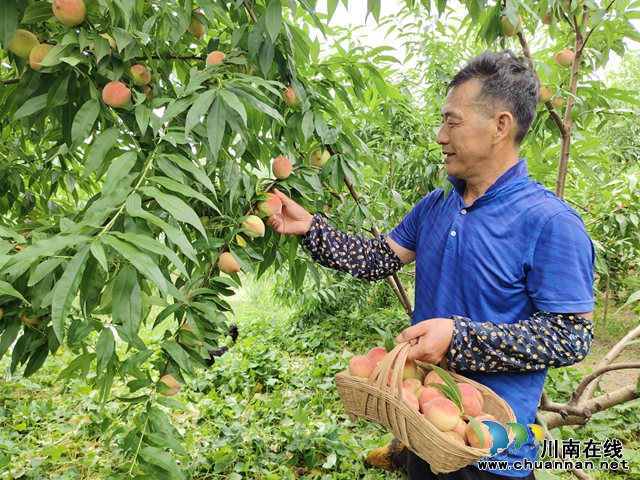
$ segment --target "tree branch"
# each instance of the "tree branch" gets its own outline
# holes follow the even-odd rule
[[[597,379],[607,372],[624,369],[640,369],[640,362],[627,362],[625,363],[621,363],[611,364],[597,368],[589,374],[584,377],[573,393],[571,399],[568,403],[568,405],[577,405],[582,394],[587,386],[593,381]]]
[[[243,0],[243,4],[245,8],[249,14],[251,18],[254,22],[255,24],[258,21],[256,16],[252,9],[246,0]]]
[[[20,78],[13,78],[11,79],[6,79],[2,80],[2,83],[6,85],[11,84],[15,84],[20,82]]]

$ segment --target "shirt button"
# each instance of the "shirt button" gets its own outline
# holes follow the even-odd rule
[[[466,209],[462,209],[461,212],[463,215],[467,213],[467,210]]]
[[[451,231],[451,236],[456,236],[456,231]]]

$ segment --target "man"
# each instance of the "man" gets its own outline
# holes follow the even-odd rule
[[[534,72],[509,52],[486,52],[470,60],[450,82],[437,140],[445,156],[446,171],[454,187],[446,197],[441,188],[424,197],[387,237],[365,240],[337,231],[283,195],[283,213],[267,221],[277,232],[303,235],[302,240],[318,263],[346,271],[365,279],[382,278],[416,260],[416,296],[412,326],[403,331],[397,341],[411,341],[410,358],[438,364],[445,357],[452,369],[489,387],[510,404],[520,424],[533,424],[547,368],[571,364],[585,357],[592,341],[593,275],[594,250],[581,219],[567,204],[528,177],[525,160],[517,158],[520,145],[534,119],[539,97],[539,83]],[[537,450],[531,441],[516,450],[508,449],[492,458],[509,462],[509,470],[481,471],[473,465],[449,474],[433,475],[427,463],[414,454],[409,454],[408,471],[410,480],[535,478],[530,470],[516,470],[515,461],[536,458]]]

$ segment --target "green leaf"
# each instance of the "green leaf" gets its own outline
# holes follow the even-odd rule
[[[79,243],[89,241],[88,237],[77,235],[59,235],[36,242],[29,246],[12,257],[5,265],[0,268],[0,272],[7,271],[13,266],[20,263],[30,263],[37,258],[43,256],[50,256],[58,253],[66,247],[78,244]]]
[[[37,348],[37,349],[31,356],[29,361],[24,371],[23,372],[23,376],[26,378],[30,376],[34,373],[39,370],[46,360],[46,359],[49,354],[49,349],[46,343]]]
[[[147,433],[145,436],[148,442],[163,448],[168,447],[176,453],[180,455],[187,455],[187,452],[182,444],[175,438],[167,432],[157,431],[159,432]]]
[[[145,461],[162,469],[169,473],[173,479],[180,480],[185,478],[182,472],[173,457],[169,453],[154,447],[147,446],[140,450],[140,455]]]
[[[209,142],[209,147],[215,159],[217,159],[224,135],[226,119],[226,110],[222,102],[219,97],[216,97],[210,109],[206,119],[207,129],[207,135]]]
[[[185,138],[187,138],[192,129],[201,122],[201,117],[205,117],[204,116],[211,105],[217,93],[217,90],[209,90],[199,96],[198,100],[192,105],[187,114],[185,125]]]
[[[462,412],[462,400],[461,393],[455,381],[451,375],[447,371],[436,365],[431,365],[433,369],[437,372],[440,377],[446,384],[448,388],[445,392],[447,395],[460,409]]]
[[[94,124],[97,119],[100,112],[100,102],[96,99],[90,99],[80,108],[74,118],[71,130],[72,142],[72,147],[76,147],[90,136],[93,130]]]
[[[266,27],[269,34],[273,43],[275,43],[279,33],[282,21],[282,6],[280,0],[270,0],[265,14],[266,18]]]
[[[119,368],[119,372],[123,374],[138,368],[148,359],[155,353],[153,350],[149,349],[147,350],[143,350],[136,353],[124,361]]]
[[[178,410],[183,411],[187,413],[191,413],[187,406],[186,406],[181,402],[173,398],[167,397],[159,397],[158,397],[155,402],[163,406],[174,410]]]
[[[140,292],[140,287],[137,277],[137,271],[132,265],[126,265],[118,274],[115,280],[113,290],[113,300],[112,313],[114,322],[121,322],[125,333],[128,339],[134,339],[137,337],[142,313],[142,306]]]
[[[140,191],[154,198],[154,199],[161,207],[172,215],[176,220],[190,224],[196,228],[203,236],[206,240],[207,235],[203,225],[199,217],[193,209],[189,205],[179,198],[175,196],[165,194],[156,188],[147,186],[140,188]]]
[[[151,110],[143,104],[135,106],[135,115],[137,124],[140,130],[140,135],[143,136],[148,128],[151,116]]]
[[[62,343],[64,336],[64,322],[68,315],[73,301],[77,297],[79,285],[83,275],[91,245],[86,245],[71,259],[65,271],[56,285],[52,303],[52,313],[51,313],[53,329],[60,343]]]
[[[247,115],[245,107],[242,103],[234,93],[227,90],[220,90],[220,95],[228,106],[234,110],[239,114],[243,121],[246,127],[247,121]]]
[[[192,364],[187,353],[185,351],[179,344],[172,340],[167,340],[163,346],[163,348],[169,355],[178,365],[179,367],[190,375],[195,376],[195,372]]]
[[[464,415],[463,415],[469,422],[471,424],[474,431],[478,437],[479,441],[479,445],[483,445],[484,443],[484,432],[481,427],[479,422],[473,417],[467,414],[466,414]]]
[[[54,16],[51,6],[48,2],[39,1],[35,1],[29,5],[26,9],[21,23],[25,25],[30,25],[35,24],[42,23],[50,19]]]
[[[85,166],[82,179],[86,178],[100,167],[108,151],[114,146],[118,139],[120,134],[118,127],[113,127],[100,133],[94,141],[85,158]]]
[[[109,363],[111,361],[115,348],[115,339],[110,327],[105,327],[102,331],[99,337],[96,345],[97,361],[96,374],[99,376]]]
[[[170,240],[178,246],[182,252],[196,264],[199,264],[195,250],[190,242],[182,231],[165,222],[158,217],[141,209],[140,205],[141,201],[140,197],[136,194],[127,197],[126,210],[129,215],[142,218],[161,228]]]
[[[0,280],[0,294],[4,294],[21,299],[25,302],[29,303],[13,286],[6,282]]]
[[[15,35],[16,27],[18,20],[18,9],[16,0],[3,0],[0,4],[0,41],[5,51]]]
[[[52,108],[65,104],[68,100],[68,87],[69,81],[72,75],[71,72],[67,72],[58,77],[49,90],[47,96],[47,108],[51,109]]]
[[[191,277],[184,264],[176,254],[168,247],[155,238],[139,234],[128,233],[112,232],[112,234],[135,245],[140,245],[141,248],[150,252],[165,256],[184,274],[186,278]]]
[[[106,195],[116,187],[122,187],[121,181],[128,175],[135,164],[137,159],[137,152],[133,151],[129,151],[124,153],[115,159],[113,161],[107,172],[102,190],[103,197]]]
[[[214,186],[204,170],[200,167],[196,165],[190,160],[184,157],[177,155],[165,155],[164,157],[172,162],[182,169],[192,174],[193,178],[203,184],[215,197],[216,195],[216,191]]]
[[[14,343],[16,338],[18,334],[22,328],[22,324],[20,320],[16,316],[12,320],[6,319],[6,326],[2,334],[0,341],[0,358],[3,358],[9,347]]]
[[[212,201],[196,190],[167,177],[151,177],[147,179],[151,183],[157,183],[168,189],[185,196],[197,199],[206,204],[219,213],[220,213],[216,205]]]
[[[62,60],[62,58],[70,56],[74,50],[78,46],[74,44],[67,44],[59,43],[50,50],[39,64],[44,67],[55,66],[59,64]]]
[[[12,120],[15,121],[21,118],[30,116],[43,110],[47,103],[47,98],[48,94],[47,93],[31,98],[24,103],[13,115]]]
[[[102,237],[103,241],[112,247],[131,263],[140,272],[159,288],[163,297],[167,297],[167,283],[165,278],[159,268],[147,254],[143,252],[137,247],[119,239],[110,233]]]
[[[94,257],[100,264],[105,271],[109,271],[109,269],[104,249],[101,242],[99,238],[90,243],[91,252]]]

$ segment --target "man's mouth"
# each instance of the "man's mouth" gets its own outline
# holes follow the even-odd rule
[[[454,156],[456,154],[449,152],[443,152],[443,153],[445,156],[445,162],[451,160]]]

